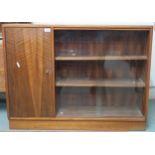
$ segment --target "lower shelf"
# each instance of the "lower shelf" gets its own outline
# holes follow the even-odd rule
[[[62,105],[64,106],[59,107],[57,113],[57,117],[143,117],[143,115],[141,111],[138,107],[139,106],[91,106],[73,105]]]
[[[86,79],[82,80],[71,80],[67,79],[69,80],[60,80],[56,82],[56,86],[59,87],[145,87],[145,84],[143,80],[142,79],[134,80],[119,79],[107,80],[108,79],[104,80],[90,80]]]

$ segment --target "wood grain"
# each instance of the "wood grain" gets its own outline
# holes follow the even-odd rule
[[[82,80],[59,80],[56,82],[56,86],[59,87],[145,87],[145,85],[144,81],[140,79],[138,80],[128,80],[124,79],[118,80],[117,79],[111,80],[84,80],[80,79]]]
[[[82,117],[10,117],[9,120],[19,120],[17,121],[21,120],[21,121],[23,120],[30,121],[28,120],[33,121],[40,121],[38,120],[45,121],[70,121],[68,120],[77,121],[83,121],[81,120],[89,121],[93,120],[93,121],[97,120],[95,121],[132,121],[130,122],[134,121],[132,122],[137,121],[146,121],[145,117],[144,116],[140,117],[132,117],[134,116],[128,117],[118,117],[114,116],[116,117],[84,117],[86,118]]]
[[[5,92],[5,79],[4,66],[4,60],[3,53],[2,44],[2,40],[0,40],[0,92]]]
[[[5,28],[5,35],[6,49],[5,49],[7,61],[7,72],[8,82],[9,104],[9,111],[10,111],[9,115],[14,117],[18,116],[19,117],[36,117],[40,116],[45,117],[50,117],[55,115],[55,111],[54,94],[53,76],[54,68],[53,69],[54,59],[52,53],[52,32],[44,32],[44,28]]]
[[[107,31],[103,29],[104,30],[56,30],[55,33],[55,51],[56,55],[58,58],[62,57],[66,57],[76,59],[75,57],[83,59],[84,58],[87,60],[92,58],[99,60],[105,59],[106,60],[114,60],[112,59],[121,60],[123,59],[128,60],[133,59],[133,56],[135,56],[135,60],[139,58],[144,58],[140,56],[146,56],[145,49],[146,48],[145,43],[146,36],[148,33],[148,31],[140,31],[132,30],[134,31],[125,30],[127,31],[117,30],[119,31],[109,30]]]
[[[146,51],[148,59],[146,63],[145,71],[146,69],[145,80],[146,86],[145,90],[145,94],[143,100],[143,110],[142,108],[145,117],[147,118],[148,114],[148,103],[149,97],[150,83],[150,79],[151,63],[152,47],[153,32],[153,28],[149,30],[149,33],[146,40]]]
[[[38,25],[34,24],[3,24],[2,27],[14,27],[18,28],[22,27],[20,28],[27,27],[53,27],[54,30],[67,30],[65,29],[72,30],[91,30],[96,29],[94,30],[99,29],[112,30],[132,30],[130,31],[135,30],[139,31],[148,30],[153,29],[153,26],[147,25],[49,25],[39,24],[41,25],[37,24]]]
[[[42,120],[15,120],[13,119],[9,121],[10,128],[13,129],[22,129],[41,130],[77,130],[102,131],[119,131],[138,130],[144,130],[146,125],[146,122],[144,121],[95,121],[97,120],[91,121],[84,121],[86,120],[78,121],[73,120],[75,121],[70,120],[66,121],[60,121]]]
[[[61,84],[63,85],[61,86],[65,86],[65,84],[70,85],[70,86],[76,84],[74,85],[85,86],[100,86],[98,85],[105,86],[114,86],[116,85],[117,87],[122,86],[130,86],[128,87],[140,86],[144,87],[145,85],[145,78],[144,80],[145,74],[145,69],[146,61],[140,61],[134,60],[128,61],[124,60],[120,60],[94,61],[76,61],[70,60],[72,61],[56,61],[56,80],[58,85]]]
[[[19,24],[20,22],[0,22],[0,92],[5,93],[6,93],[5,80],[5,73],[4,64],[3,47],[2,48],[3,36],[1,35],[2,29],[2,25],[5,24],[10,24],[11,23],[12,25],[15,24]],[[26,24],[31,22],[22,22],[22,24]]]
[[[131,26],[127,25],[54,25],[54,29],[57,30],[99,30],[103,29],[108,30],[132,30],[130,31],[135,30],[139,30],[137,31],[145,30],[149,30],[153,28],[153,26],[145,25],[129,25]]]
[[[79,57],[79,56],[74,57],[72,56],[73,57],[63,56],[57,56],[55,59],[59,61],[65,61],[72,60],[77,61],[81,60],[79,61],[95,60],[93,61],[102,60],[146,60],[147,58],[147,56],[102,56],[104,57],[100,56],[93,56],[91,57],[87,56],[83,56]]]

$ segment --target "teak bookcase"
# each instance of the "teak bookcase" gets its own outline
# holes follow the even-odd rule
[[[152,36],[153,26],[68,26],[34,25],[29,24],[25,25],[20,24],[14,25],[3,25],[5,56],[6,77],[7,99],[7,106],[10,128],[15,129],[43,129],[66,130],[145,130],[147,119],[150,71],[152,40]]]

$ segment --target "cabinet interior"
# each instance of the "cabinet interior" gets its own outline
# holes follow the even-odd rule
[[[56,80],[56,105],[57,117],[121,117],[125,116],[130,117],[142,117],[143,113],[145,88],[146,63],[148,58],[146,54],[148,31],[112,30],[54,30],[54,37],[55,64],[56,68],[55,72]]]
[[[76,56],[127,56],[145,56],[146,54],[146,40],[148,33],[145,31],[139,31],[111,30],[57,30],[54,32],[55,40],[55,45],[56,57],[65,56],[65,57]]]

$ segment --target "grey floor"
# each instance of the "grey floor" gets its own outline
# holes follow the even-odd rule
[[[148,119],[147,127],[145,131],[151,132],[155,132],[155,100],[150,100],[149,103]]]
[[[145,131],[150,132],[155,132],[155,100],[151,100],[149,101],[149,105],[148,120],[147,127]],[[8,122],[6,108],[6,104],[4,100],[2,102],[1,100],[0,107],[0,131],[11,131],[9,128],[9,124]]]

